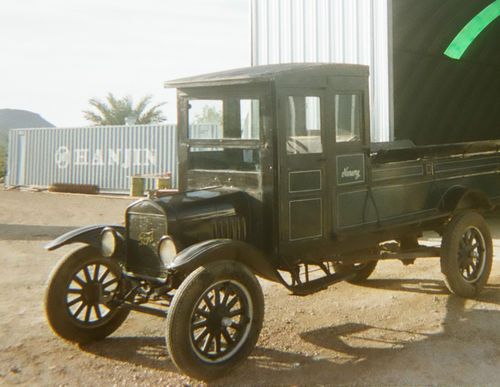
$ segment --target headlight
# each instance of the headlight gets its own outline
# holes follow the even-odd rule
[[[101,234],[101,252],[104,257],[111,257],[115,253],[117,246],[118,242],[116,233],[117,232],[110,228],[105,228]]]
[[[164,236],[160,241],[159,246],[159,255],[162,261],[165,266],[169,265],[177,254],[177,250],[174,242],[172,238],[168,236]]]

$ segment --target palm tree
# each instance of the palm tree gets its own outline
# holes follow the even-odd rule
[[[105,102],[95,98],[89,99],[89,104],[97,110],[97,112],[89,110],[83,111],[85,119],[91,122],[95,125],[122,125],[126,124],[128,119],[133,119],[135,124],[141,124],[158,123],[166,120],[160,108],[166,103],[160,103],[148,108],[148,106],[151,102],[152,96],[148,95],[142,98],[134,108],[132,97],[128,96],[118,99],[112,93],[108,93]]]

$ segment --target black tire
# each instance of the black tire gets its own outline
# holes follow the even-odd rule
[[[198,268],[185,279],[175,294],[168,312],[166,324],[166,343],[171,359],[180,371],[191,377],[201,380],[212,380],[225,375],[246,358],[254,348],[262,327],[264,312],[264,300],[261,286],[251,271],[245,266],[237,262],[229,261],[218,261]]]
[[[493,256],[493,251],[491,235],[487,224],[481,215],[472,211],[456,214],[446,227],[442,237],[441,256],[441,270],[445,277],[445,281],[448,288],[451,292],[461,297],[470,298],[477,296],[482,289],[486,284],[491,271]]]
[[[121,276],[122,272],[120,265],[114,260],[102,257],[98,250],[89,246],[85,246],[63,257],[50,274],[44,300],[46,316],[50,326],[57,335],[71,342],[82,343],[103,339],[115,331],[129,315],[129,309],[113,306],[109,302],[120,294],[122,282]]]
[[[347,264],[340,262],[334,263],[333,265],[335,272],[344,275],[353,275],[347,282],[355,284],[360,283],[368,279],[368,277],[372,274],[376,267],[378,262],[377,259],[373,261],[363,262],[364,263]]]

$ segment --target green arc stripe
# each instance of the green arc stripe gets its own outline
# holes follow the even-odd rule
[[[460,60],[465,52],[483,30],[500,16],[500,0],[496,0],[484,9],[478,14],[461,30],[448,47],[444,53],[447,56],[453,59]]]

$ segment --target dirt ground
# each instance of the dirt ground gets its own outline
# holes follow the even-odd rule
[[[399,262],[382,262],[368,282],[362,286],[340,283],[314,295],[300,298],[292,296],[280,285],[263,282],[266,304],[266,315],[263,330],[256,348],[250,357],[234,372],[217,382],[221,384],[267,384],[428,385],[432,384],[461,385],[498,385],[500,378],[500,220],[492,218],[491,223],[495,240],[497,258],[487,287],[478,300],[466,300],[449,295],[444,285],[437,260],[420,260],[414,265],[405,267]],[[75,226],[97,223],[120,223],[130,199],[9,191],[0,191],[0,385],[173,385],[198,383],[178,372],[168,358],[164,342],[164,322],[159,318],[133,313],[118,331],[106,340],[80,347],[63,341],[52,334],[45,320],[42,301],[46,278],[60,256],[71,249],[67,247],[55,252],[46,252],[42,246],[47,240]]]

